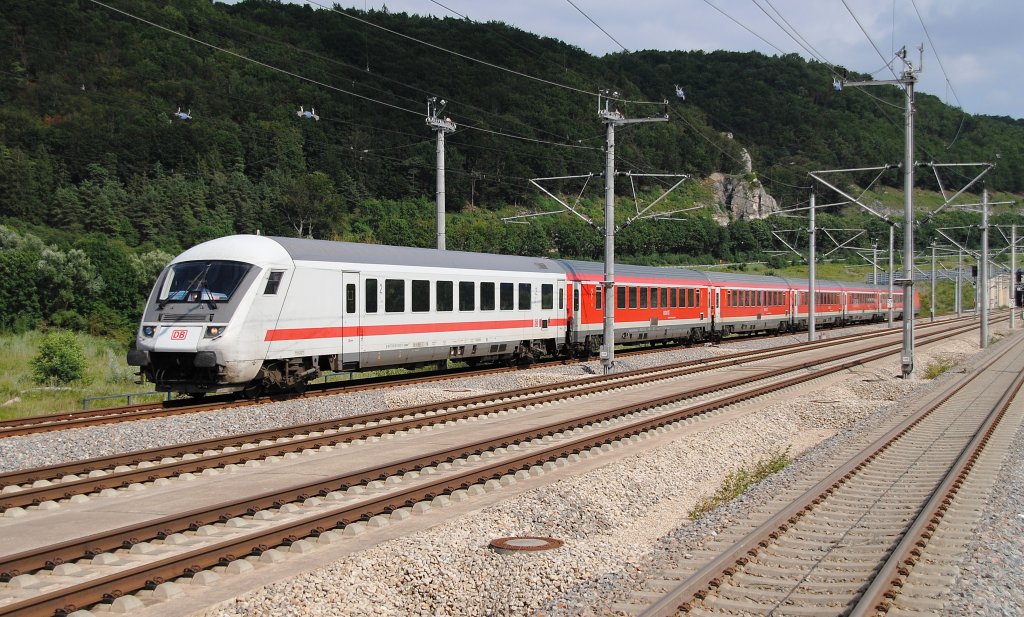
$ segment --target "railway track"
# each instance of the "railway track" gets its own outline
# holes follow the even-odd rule
[[[980,512],[977,504],[999,473],[1000,462],[1024,416],[1024,403],[1018,395],[1024,379],[1024,337],[1016,336],[974,370],[952,381],[945,389],[903,413],[844,451],[843,456],[820,470],[816,477],[804,479],[750,516],[668,564],[629,599],[614,606],[619,613],[646,617],[691,614],[854,615],[933,613],[943,606],[937,599],[952,582],[951,567],[964,550]]]
[[[251,400],[232,395],[207,396],[200,402],[188,399],[178,399],[155,403],[146,403],[119,407],[52,414],[0,421],[0,439],[9,437],[170,416],[219,410],[229,407],[259,405],[301,396],[309,397],[334,395],[343,392],[350,392],[396,385],[412,385],[420,383],[433,383],[441,380],[492,374],[520,369],[505,367],[492,367],[485,369],[456,369],[416,374],[363,379],[353,382],[316,384],[308,386],[302,394],[283,394],[275,396],[266,396]],[[648,349],[635,349],[616,352],[621,357],[663,351],[665,347]],[[564,364],[568,361],[554,361],[532,365],[537,368]],[[973,318],[962,318],[941,321],[936,323],[968,322]],[[806,343],[795,343],[781,348],[798,347]],[[935,324],[920,324],[919,329]]]
[[[755,352],[743,352],[707,359],[679,362],[655,371],[645,369],[499,393],[494,393],[380,412],[208,440],[0,474],[0,511],[68,500],[75,496],[126,488],[135,484],[227,467],[327,446],[332,447],[362,439],[500,412],[527,404],[542,404],[719,369],[763,359],[827,348],[856,341],[892,336],[886,331]],[[958,333],[971,327],[961,326],[949,332]],[[691,397],[706,393],[697,389]]]
[[[493,422],[491,434],[474,442],[397,459],[282,490],[255,495],[59,543],[49,544],[0,559],[7,582],[4,591],[37,590],[39,594],[14,594],[0,609],[2,615],[50,614],[104,601],[114,602],[134,589],[157,587],[176,577],[195,577],[206,568],[225,563],[244,569],[245,556],[273,555],[274,547],[291,547],[299,551],[309,550],[312,541],[329,541],[338,534],[391,517],[405,516],[438,500],[462,499],[472,493],[485,491],[610,448],[625,441],[637,441],[651,431],[689,421],[722,408],[890,355],[898,344],[890,342],[885,350],[872,349],[852,358],[848,349],[814,362],[829,365],[807,373],[812,363],[804,360],[779,368],[777,353],[772,356],[774,363],[746,386],[734,385],[717,395],[711,387],[694,403],[694,392],[676,392],[653,398],[635,383],[616,395],[616,400],[635,398],[633,402],[590,414],[570,413],[559,416],[546,407],[542,422],[511,433],[504,422]],[[70,586],[63,580],[71,567],[84,568],[96,562],[102,568],[120,563],[119,572],[102,576],[75,575]],[[578,406],[593,407],[594,392],[588,392]],[[537,406],[551,403],[525,398],[519,405]],[[316,452],[329,454],[335,446],[321,445]],[[470,432],[483,435],[482,425]],[[488,411],[490,417],[508,412]],[[47,591],[47,583],[60,588]],[[936,340],[949,336],[938,332]]]

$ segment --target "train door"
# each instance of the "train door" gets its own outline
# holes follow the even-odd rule
[[[793,302],[792,298],[795,293],[793,290],[786,290],[781,292],[783,295],[783,299],[785,306],[785,321],[790,328],[794,325],[794,320]]]
[[[709,315],[711,322],[711,330],[716,331],[717,325],[720,321],[721,316],[720,311],[720,291],[716,288],[708,288]]]
[[[365,285],[360,282],[360,275],[356,272],[343,272],[343,304],[342,327],[342,347],[339,353],[341,360],[341,366],[358,366],[360,350],[360,289]]]
[[[582,287],[580,281],[573,281],[571,287],[571,303],[570,308],[571,318],[569,324],[571,334],[569,338],[570,342],[577,342],[579,333],[581,328],[582,319],[581,315],[582,311],[582,303],[581,299],[582,293]]]

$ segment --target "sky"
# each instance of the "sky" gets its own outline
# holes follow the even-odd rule
[[[905,46],[915,69],[923,65],[917,47],[924,44],[923,68],[915,87],[969,113],[1024,118],[1024,0],[501,0],[363,0],[358,4],[349,0],[338,5],[364,10],[372,9],[442,17],[464,16],[479,22],[497,21],[543,36],[556,38],[599,56],[625,49],[758,51],[771,55],[794,53],[883,79],[895,78],[885,64],[893,61],[894,52]],[[330,6],[329,0],[317,0],[318,5]],[[902,63],[897,60],[896,73],[902,72]]]

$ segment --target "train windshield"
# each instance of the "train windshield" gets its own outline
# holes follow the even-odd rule
[[[195,261],[178,263],[171,266],[160,297],[161,304],[183,302],[191,303],[200,302],[214,303],[229,300],[247,273],[252,268],[252,264],[230,261]]]

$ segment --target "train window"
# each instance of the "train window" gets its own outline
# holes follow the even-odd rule
[[[346,313],[356,313],[356,284],[345,284],[345,293]]]
[[[648,292],[647,288],[642,287],[638,288],[639,302],[639,308],[648,308]]]
[[[405,281],[400,279],[385,279],[385,312],[403,312],[405,309]]]
[[[499,306],[500,310],[513,310],[515,304],[514,301],[514,287],[512,283],[500,283],[499,288]]]
[[[480,282],[480,310],[487,311],[495,310],[495,288],[496,284],[493,282]]]
[[[650,288],[650,308],[659,308],[659,290],[656,288]]]
[[[678,288],[671,288],[669,295],[669,300],[671,308],[675,308],[679,306],[678,301]]]
[[[638,291],[636,287],[628,287],[628,307],[635,310],[638,306]]]
[[[559,287],[558,292],[558,309],[560,310],[564,308],[564,288]]]
[[[579,288],[574,288],[573,293],[573,310],[578,313],[580,310],[580,292]]]
[[[275,295],[277,292],[283,275],[283,271],[271,271],[269,274],[264,292],[267,295]]]
[[[426,280],[412,280],[412,312],[426,312],[430,310],[430,281]]]
[[[453,281],[437,281],[435,287],[435,307],[437,311],[452,311],[454,308],[454,285]]]
[[[598,311],[602,309],[602,301],[603,295],[602,297],[603,288],[600,284],[596,286],[595,301],[595,307]]]
[[[757,292],[757,300],[758,306],[764,306],[765,304],[765,293],[764,291],[761,291]]]
[[[699,306],[699,291],[692,288],[688,288],[687,291],[687,306],[692,308]]]
[[[475,284],[471,281],[459,281],[459,311],[471,311],[475,309]]]
[[[160,296],[162,303],[171,302],[178,303],[215,302],[228,301],[252,266],[244,263],[229,261],[191,261],[172,264],[165,280],[163,291]]]
[[[616,304],[617,308],[622,309],[626,308],[626,299],[627,291],[625,286],[616,287]]]
[[[542,284],[541,289],[541,310],[551,310],[554,306],[554,286],[551,284]]]
[[[661,306],[664,308],[670,306],[669,301],[669,288],[661,288]]]
[[[530,310],[532,303],[532,291],[530,283],[519,283],[518,288],[518,310]]]
[[[373,278],[369,278],[364,280],[364,305],[366,313],[376,313],[378,310],[378,298],[377,279]]]

